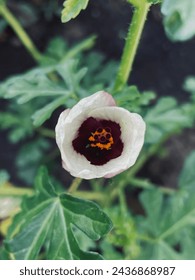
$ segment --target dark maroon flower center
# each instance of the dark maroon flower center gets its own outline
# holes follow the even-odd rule
[[[75,151],[81,154],[87,158],[93,165],[103,165],[112,159],[116,158],[120,156],[123,150],[123,144],[120,138],[121,132],[119,124],[115,122],[107,120],[97,119],[90,117],[82,123],[78,131],[78,135],[72,142],[73,147]]]

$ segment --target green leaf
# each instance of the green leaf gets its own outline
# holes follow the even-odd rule
[[[1,85],[0,91],[2,90],[4,98],[8,99],[17,97],[19,105],[27,102],[37,97],[44,96],[44,97],[53,96],[64,95],[68,94],[64,87],[59,86],[57,83],[53,82],[40,70],[36,69],[26,74],[15,77],[8,79],[5,83]]]
[[[185,106],[178,105],[176,100],[174,98],[170,97],[165,97],[160,99],[159,99],[158,103],[152,108],[148,109],[148,111],[145,116],[145,120],[147,125],[146,136],[146,142],[149,143],[155,143],[159,141],[162,137],[166,135],[174,132],[175,133],[181,129],[187,127],[191,127],[193,124],[193,117],[184,110]]]
[[[55,98],[61,96],[75,98],[75,96],[80,90],[80,83],[86,73],[87,69],[88,68],[84,67],[78,70],[78,60],[72,59],[68,59],[62,63],[58,64],[48,67],[42,67],[35,69],[23,74],[10,78],[4,82],[0,83],[0,95],[5,98],[8,99],[16,98],[18,103],[21,104],[28,102],[38,97],[51,98]]]
[[[156,96],[154,92],[150,91],[147,91],[140,93],[137,87],[135,86],[130,86],[123,88],[123,90],[116,93],[114,93],[114,98],[116,99],[118,106],[123,107],[130,111],[140,113],[142,112],[143,108],[144,107],[150,103]]]
[[[164,0],[147,0],[149,3],[156,4],[160,3]]]
[[[145,211],[145,217],[137,219],[138,226],[141,233],[142,239],[145,244],[146,248],[144,250],[146,254],[141,254],[140,258],[157,259],[183,259],[183,252],[182,250],[179,255],[173,247],[182,245],[184,251],[185,245],[183,239],[183,231],[185,230],[192,231],[195,227],[195,194],[193,190],[190,193],[179,191],[173,196],[167,197],[163,196],[160,190],[149,190],[143,192],[140,197],[143,206]],[[146,245],[148,240],[152,246]],[[194,257],[195,259],[195,252]]]
[[[33,141],[30,141],[22,146],[16,158],[16,165],[18,173],[19,178],[25,181],[28,185],[32,185],[36,174],[39,167],[43,163],[46,158],[51,147],[49,142],[45,139],[44,138],[41,138],[37,139],[33,139]]]
[[[20,105],[31,101],[29,113],[32,111],[32,118],[36,127],[44,123],[51,115],[55,109],[61,105],[69,107],[73,106],[75,102],[79,100],[78,96],[88,93],[81,88],[81,81],[87,72],[87,68],[80,68],[78,71],[78,60],[71,59],[73,60],[67,60],[63,63],[54,65],[51,67],[46,67],[35,69],[27,73],[14,77],[9,78],[8,80],[0,84],[0,93],[4,98],[17,100]],[[0,125],[6,128],[14,127],[16,129],[12,131],[12,138],[15,142],[23,138],[24,128],[19,117],[9,113],[0,113],[0,120],[2,119]],[[31,119],[25,117],[24,120],[30,122],[30,123],[26,128],[27,131],[31,127]],[[20,107],[17,106],[16,109],[19,110],[19,115],[24,114],[20,111]],[[31,106],[34,101],[35,106]]]
[[[55,109],[59,107],[60,105],[64,105],[68,97],[67,96],[63,96],[54,100],[45,106],[41,109],[36,111],[32,116],[33,121],[33,125],[36,127],[40,126],[48,119],[49,119]]]
[[[155,236],[159,236],[157,235],[160,234],[161,228],[160,230],[161,215],[163,203],[163,197],[162,193],[158,190],[153,190],[155,191],[144,191],[140,196],[140,200],[143,206],[147,216],[147,220],[145,220],[144,225],[149,233]],[[154,210],[155,208],[155,212]]]
[[[74,235],[72,224],[73,225],[86,234],[91,240],[97,240],[107,233],[111,228],[112,224],[108,217],[103,212],[98,205],[89,201],[76,198],[68,194],[56,194],[52,185],[49,180],[46,170],[41,168],[37,177],[35,186],[36,190],[36,196],[27,200],[23,205],[22,212],[16,216],[12,225],[7,239],[5,243],[7,249],[15,259],[37,259],[41,249],[47,245],[45,253],[45,259],[99,259],[103,258],[99,254],[92,252],[85,252],[81,250]]]
[[[181,242],[182,258],[183,259],[191,260],[193,259],[194,261],[195,257],[194,249],[195,247],[195,228],[191,230],[187,229],[185,229],[182,234]]]
[[[0,249],[0,260],[10,260],[10,256],[9,255],[5,249],[4,246],[1,246]]]
[[[113,255],[111,259],[115,256],[117,260],[118,258],[122,259],[136,259],[140,252],[141,247],[140,249],[137,238],[138,233],[136,228],[135,225],[134,217],[130,215],[131,214],[127,211],[123,211],[125,210],[121,208],[123,207],[113,206],[105,210],[106,211],[114,224],[113,229],[108,235],[104,241],[103,239],[103,245],[100,247],[104,247],[103,252],[104,250],[104,256],[108,256],[106,258],[111,255],[111,252],[107,252],[108,249],[113,251]],[[121,248],[121,254],[117,253],[117,248]],[[112,250],[109,245],[109,244],[113,246]]]
[[[177,240],[182,229],[186,227],[190,228],[191,226],[195,226],[195,221],[194,217],[195,213],[195,193],[186,193],[181,192],[171,198],[169,203],[166,209],[162,223],[162,227],[160,236],[158,237],[161,239],[165,239],[170,238],[170,236],[174,237]]]
[[[186,226],[195,225],[195,221],[194,217],[195,211],[195,193],[187,193],[179,192],[167,200],[165,200],[162,194],[159,190],[149,190],[151,191],[146,191],[141,194],[140,198],[146,212],[147,216],[147,221],[145,220],[146,224],[148,227],[148,231],[153,234],[156,238],[160,240],[165,239],[170,236],[176,233],[178,234],[179,231]]]
[[[179,177],[179,187],[184,190],[194,190],[195,188],[195,174],[194,170],[195,162],[195,151],[193,151],[187,158],[185,161],[184,165]]]
[[[182,255],[179,253],[166,242],[164,241],[159,241],[153,244],[146,244],[146,245],[142,251],[139,259],[150,260],[177,260],[182,259]]]
[[[66,0],[63,5],[64,7],[62,11],[61,18],[62,22],[64,23],[69,21],[70,20],[75,18],[81,11],[82,10],[86,9],[86,8],[88,4],[89,0]]]
[[[49,43],[45,53],[46,56],[51,58],[54,62],[63,64],[66,61],[70,59],[72,59],[78,56],[80,57],[82,53],[83,52],[90,49],[94,46],[96,38],[97,37],[93,35],[89,37],[81,41],[80,41],[75,45],[71,47],[68,47],[66,41],[65,43],[64,38],[58,37],[54,37]]]
[[[4,130],[8,130],[8,135],[10,142],[15,143],[16,143],[28,137],[32,136],[33,132],[32,122],[31,121],[30,116],[33,110],[33,106],[29,106],[29,104],[21,105],[19,108],[15,102],[11,102],[7,108],[7,111],[3,112],[0,112],[0,128]]]
[[[78,70],[78,60],[71,60],[73,59],[66,61],[66,63],[65,64],[61,64],[57,66],[56,65],[56,70],[59,75],[63,80],[65,84],[69,91],[73,94],[77,93],[81,90],[80,87],[81,80],[83,79],[87,71],[87,69],[88,68],[84,67]]]
[[[185,90],[191,93],[191,97],[194,102],[195,100],[195,77],[191,76],[190,76],[186,78],[183,86],[184,90]]]
[[[50,40],[46,50],[45,54],[51,58],[52,58],[57,62],[61,60],[68,50],[67,49],[67,45],[65,41],[62,37],[55,37],[51,40]]]
[[[90,52],[87,56],[83,57],[81,57],[81,65],[85,65],[88,69],[87,75],[84,78],[82,82],[84,88],[86,88],[88,92],[95,92],[104,89],[111,88],[107,91],[111,92],[113,81],[113,76],[115,76],[117,72],[118,67],[118,63],[115,61],[110,60],[110,62],[106,61],[106,57],[103,54],[95,52]]]
[[[194,18],[195,10],[195,4],[194,0],[164,0],[162,4],[162,6],[161,10],[164,16],[165,16],[164,21],[164,25],[166,33],[170,40],[175,41],[183,41],[187,40],[191,38],[195,35],[195,16]]]

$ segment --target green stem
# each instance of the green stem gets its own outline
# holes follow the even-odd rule
[[[42,59],[42,54],[38,51],[36,47],[28,35],[23,28],[20,23],[10,11],[6,6],[5,4],[1,3],[0,4],[0,13],[12,28],[15,32],[25,47],[34,59],[35,61],[39,63]]]
[[[80,178],[75,178],[70,186],[68,190],[68,193],[75,193],[79,186],[82,181],[82,179]]]
[[[1,187],[0,190],[0,196],[2,197],[5,196],[3,197],[11,196],[9,197],[25,196],[23,195],[31,196],[35,193],[34,192],[32,189],[24,188],[14,187],[10,186],[8,187],[4,187],[6,188]]]
[[[120,206],[121,214],[123,217],[127,216],[128,210],[127,204],[126,202],[126,198],[124,192],[124,190],[119,190],[119,198]]]
[[[152,190],[157,189],[161,191],[163,193],[168,195],[172,195],[175,194],[176,190],[169,187],[159,186],[152,183],[146,179],[135,178],[131,178],[128,183],[129,183],[133,186],[139,188],[141,188],[147,190]]]
[[[132,69],[132,67],[135,57],[136,53],[143,29],[149,8],[151,4],[146,1],[148,0],[127,0],[135,7],[134,12],[132,19],[127,36],[125,45],[121,61],[115,83],[114,88],[115,91],[121,90],[123,87],[127,82]]]
[[[100,192],[96,192],[82,191],[77,191],[73,193],[75,194],[74,195],[84,199],[91,200],[100,201],[104,201],[105,199],[105,198],[104,194]]]
[[[43,127],[40,127],[36,129],[37,132],[43,136],[46,137],[50,138],[55,139],[55,132],[54,131]]]

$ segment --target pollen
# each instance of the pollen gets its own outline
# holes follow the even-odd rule
[[[108,127],[104,128],[106,129],[100,127],[99,129],[98,127],[94,133],[91,133],[91,135],[88,139],[90,142],[89,146],[93,147],[94,148],[96,147],[102,150],[104,149],[109,150],[111,149],[111,147],[114,143],[114,141],[111,133],[111,129]]]

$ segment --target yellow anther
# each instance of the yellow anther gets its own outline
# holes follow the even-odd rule
[[[87,139],[91,142],[94,142],[89,145],[92,147],[97,147],[101,149],[102,150],[104,149],[108,150],[112,148],[111,147],[114,143],[113,137],[112,136],[110,132],[109,132],[104,129],[101,130],[101,132],[97,130]],[[108,135],[109,134],[110,138],[107,139]],[[105,140],[100,140],[103,138]],[[104,143],[105,142],[107,143]]]

